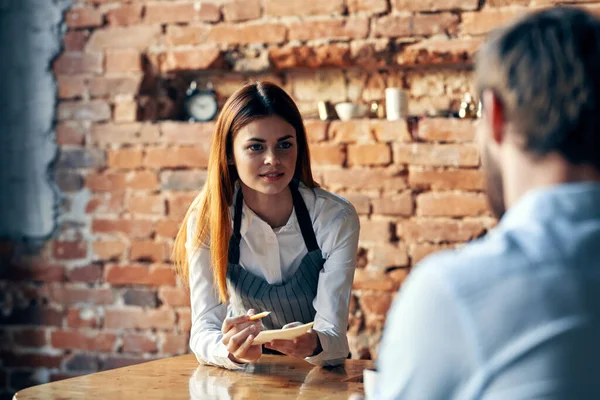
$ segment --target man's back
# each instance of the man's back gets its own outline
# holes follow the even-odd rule
[[[378,359],[378,368],[381,372],[378,398],[442,399],[600,398],[600,312],[600,183],[571,183],[533,191],[524,196],[504,217],[489,235],[455,252],[444,252],[428,258],[411,274],[391,312]]]

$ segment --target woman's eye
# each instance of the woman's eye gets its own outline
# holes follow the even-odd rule
[[[292,147],[292,143],[288,142],[283,142],[279,144],[279,147],[284,149],[288,149]]]
[[[252,144],[254,145],[250,145],[248,148],[253,151],[258,151],[262,150],[262,145],[258,144]]]

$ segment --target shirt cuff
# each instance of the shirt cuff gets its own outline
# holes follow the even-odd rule
[[[322,349],[320,353],[314,356],[306,357],[305,360],[311,364],[322,366],[334,366],[342,364],[347,357],[349,351],[345,351],[344,354],[335,348],[336,342],[335,344],[336,339],[339,340],[339,338],[334,338],[322,332],[314,330],[317,332]]]
[[[232,361],[229,357],[229,353],[226,347],[223,343],[219,342],[215,350],[214,357],[215,359],[221,367],[231,370],[237,370],[244,369],[247,364],[245,363],[239,363]]]

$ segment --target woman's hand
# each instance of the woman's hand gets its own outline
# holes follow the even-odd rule
[[[262,345],[252,345],[254,339],[261,329],[261,324],[260,320],[254,321],[249,321],[249,317],[257,313],[251,308],[246,315],[228,318],[225,319],[222,326],[222,332],[224,335],[221,342],[226,346],[229,353],[229,358],[233,361],[239,363],[247,363],[256,361],[262,356]]]
[[[265,347],[278,351],[294,358],[301,359],[315,355],[322,351],[317,332],[311,329],[304,334],[292,340],[274,340],[265,344]],[[284,326],[282,329],[286,329],[301,325],[301,322],[294,322]]]

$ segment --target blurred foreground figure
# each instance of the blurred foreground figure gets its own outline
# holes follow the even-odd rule
[[[573,8],[556,8],[529,15],[491,34],[478,53],[476,76],[482,107],[478,136],[491,207],[501,221],[487,236],[452,252],[440,252],[426,259],[416,267],[403,287],[389,315],[378,357],[377,399],[600,399],[600,203],[600,20],[585,11]]]

